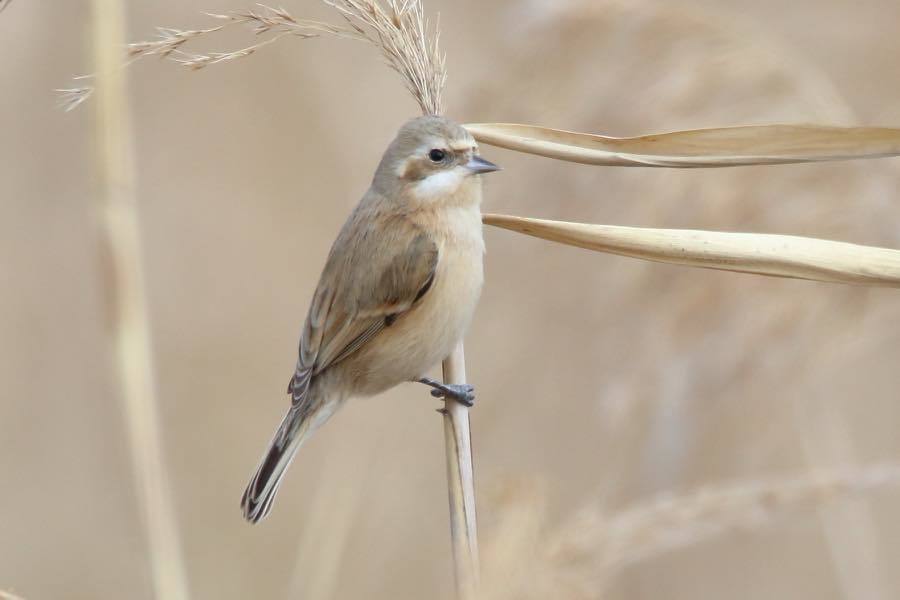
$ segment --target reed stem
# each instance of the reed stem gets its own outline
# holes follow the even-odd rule
[[[479,563],[475,493],[474,488],[474,472],[469,421],[469,408],[458,401],[447,398],[443,411],[450,513],[451,537],[458,600],[472,600],[475,596],[479,581]],[[461,342],[443,363],[443,380],[449,384],[462,384],[466,382],[464,348]]]
[[[188,590],[168,476],[165,464],[157,405],[149,319],[146,299],[129,116],[123,69],[120,64],[124,38],[123,0],[92,0],[93,35],[97,82],[96,128],[100,189],[96,207],[103,235],[104,251],[109,260],[107,284],[110,290],[116,369],[127,429],[134,477],[140,510],[148,542],[155,598],[162,600],[188,600]]]

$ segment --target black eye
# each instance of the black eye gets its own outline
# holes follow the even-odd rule
[[[446,151],[439,149],[431,149],[428,155],[430,160],[436,163],[442,162],[446,157]]]

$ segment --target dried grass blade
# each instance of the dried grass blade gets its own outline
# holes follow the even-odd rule
[[[690,130],[623,138],[573,132],[520,124],[469,124],[465,126],[479,142],[513,150],[576,163],[611,166],[639,166],[681,168],[716,167],[796,163],[875,158],[900,155],[900,129],[876,127],[845,127],[810,125],[762,125]]]
[[[659,262],[739,272],[828,282],[875,286],[900,287],[900,251],[813,238],[767,234],[736,233],[693,230],[640,228],[563,222],[502,215],[486,214],[482,218],[486,224],[565,244],[593,250]]]

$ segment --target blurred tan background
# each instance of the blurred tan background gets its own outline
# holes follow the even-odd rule
[[[314,438],[296,459],[272,516],[258,528],[245,525],[237,508],[241,492],[288,401],[283,394],[307,305],[332,238],[361,194],[394,130],[417,110],[397,80],[362,43],[285,40],[247,59],[191,73],[148,60],[129,70],[140,208],[165,446],[193,598],[451,598],[442,426],[426,389],[412,384],[348,407]],[[544,488],[551,519],[590,504],[613,510],[660,493],[719,483],[804,473],[810,468],[895,461],[900,453],[900,298],[895,291],[852,288],[656,265],[567,248],[497,230],[487,230],[487,286],[467,344],[469,378],[481,394],[472,418],[483,537],[502,516],[496,490],[523,479]],[[100,232],[94,209],[98,188],[93,103],[67,115],[56,109],[52,89],[91,69],[89,3],[17,0],[0,17],[0,588],[30,600],[152,598],[152,588],[113,364]],[[440,13],[449,66],[448,112],[460,121],[513,121],[622,135],[692,127],[787,121],[900,125],[900,4],[892,0],[742,0],[433,1],[425,6]],[[506,169],[486,182],[486,211],[600,223],[800,234],[900,248],[900,161],[688,171],[586,168],[484,147],[483,154]],[[805,513],[760,531],[736,532],[643,562],[616,578],[605,597],[644,599],[748,598],[877,599],[900,598],[900,493],[883,491]],[[150,39],[157,25],[190,28],[209,23],[200,13],[246,7],[238,0],[128,2],[128,38]],[[330,16],[313,0],[291,0],[284,5],[295,15]],[[200,44],[205,49],[233,48],[247,37],[229,35]]]

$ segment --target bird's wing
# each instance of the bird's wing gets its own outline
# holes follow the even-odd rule
[[[302,400],[313,376],[340,362],[361,348],[408,310],[428,291],[433,281],[438,260],[438,249],[432,237],[405,219],[395,218],[388,220],[352,221],[338,237],[316,291],[301,338],[297,368],[289,386],[294,404]]]

